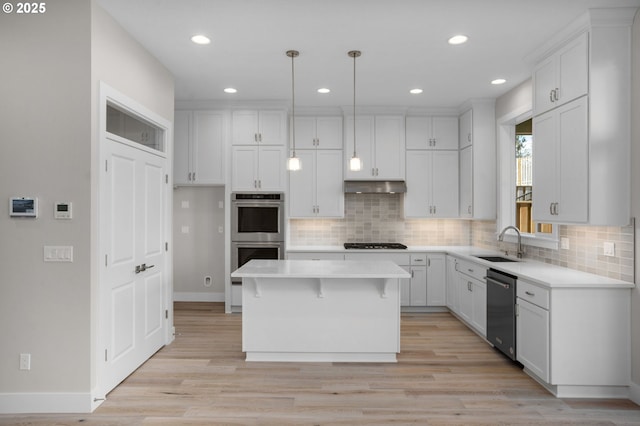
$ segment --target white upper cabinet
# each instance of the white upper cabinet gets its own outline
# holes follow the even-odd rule
[[[285,148],[280,146],[265,146],[232,146],[232,191],[268,191],[284,192],[286,188]]]
[[[344,217],[344,196],[342,172],[343,168],[342,163],[343,159],[342,150],[299,150],[296,155],[300,158],[302,168],[294,172],[289,172],[289,217],[296,218]]]
[[[462,149],[469,146],[473,145],[473,109],[469,109],[462,114],[459,119],[459,148]]]
[[[623,226],[628,224],[631,213],[630,199],[631,167],[629,154],[631,147],[631,48],[630,33],[636,8],[612,8],[608,9],[592,9],[570,26],[572,34],[580,34],[569,38],[558,36],[544,45],[528,59],[537,63],[533,73],[534,95],[534,161],[533,168],[534,190],[534,219],[560,223],[585,223],[603,226]],[[552,159],[555,165],[549,170]]]
[[[233,145],[286,145],[287,135],[287,116],[285,111],[281,110],[236,110],[232,112],[232,141]]]
[[[537,115],[587,94],[589,83],[588,72],[589,68],[588,59],[588,33],[584,33],[538,64],[533,70],[534,92],[534,115]]]
[[[587,126],[588,114],[587,97],[582,98],[534,118],[533,123],[534,141],[533,160],[534,168],[533,183],[535,202],[533,206],[533,217],[535,221],[550,222],[585,223],[588,218],[588,143]]]
[[[188,111],[180,110],[175,112],[174,149],[174,185],[225,185],[225,151],[227,128],[227,113],[223,111]]]
[[[439,150],[454,149],[458,149],[458,121],[457,117],[445,116],[408,116],[406,119],[406,149],[434,149]]]
[[[343,136],[342,117],[309,117],[304,116],[300,117],[295,117],[296,145],[296,149],[343,149]]]
[[[458,151],[408,151],[406,153],[406,176],[407,192],[404,198],[404,207],[405,217],[412,218],[453,218],[458,217]]]
[[[471,103],[471,108],[465,111],[460,117],[460,134],[459,193],[460,197],[459,201],[460,217],[487,220],[494,220],[496,216],[496,147],[495,124],[495,101],[485,101],[477,100]]]
[[[405,180],[405,136],[404,117],[397,116],[378,115],[380,116],[356,116],[356,148],[357,156],[362,160],[362,169],[356,172],[349,170],[349,161],[353,155],[354,150],[353,133],[353,117],[347,118],[345,128],[345,149],[344,153],[345,165],[345,179],[376,180],[386,179],[393,180]]]

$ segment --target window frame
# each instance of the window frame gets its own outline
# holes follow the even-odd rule
[[[532,108],[521,108],[505,115],[497,120],[496,126],[497,130],[498,184],[498,208],[496,226],[496,238],[501,230],[508,226],[515,226],[516,208],[515,202],[516,196],[516,184],[515,137],[515,126],[519,123],[533,117]],[[554,249],[558,249],[559,238],[558,229],[558,224],[553,223],[553,232],[548,234],[528,233],[521,233],[522,243],[529,246]],[[503,241],[517,243],[517,236],[513,233],[507,233]],[[534,136],[534,150],[535,148],[535,134]]]

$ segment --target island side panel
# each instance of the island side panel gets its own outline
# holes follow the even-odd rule
[[[400,351],[400,312],[399,279],[328,278],[243,278],[243,349],[248,355],[262,353],[283,354],[280,360],[287,361],[297,358],[285,354],[324,354],[324,357],[300,356],[298,360],[309,359],[344,361],[349,358],[338,354],[355,354],[352,360],[380,362],[381,358],[366,354],[393,354],[388,360],[395,361],[395,354]],[[270,360],[278,360],[271,356]]]

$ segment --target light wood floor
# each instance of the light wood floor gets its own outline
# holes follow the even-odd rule
[[[178,425],[244,424],[370,425],[387,424],[457,425],[540,424],[563,425],[640,425],[640,407],[627,400],[584,400],[556,399],[448,313],[426,314],[403,314],[401,350],[396,364],[296,363],[245,363],[241,348],[241,316],[224,314],[221,303],[175,303],[176,341],[161,350],[108,395],[107,400],[91,415],[46,415],[0,416],[0,424],[33,425],[120,425],[143,424]]]

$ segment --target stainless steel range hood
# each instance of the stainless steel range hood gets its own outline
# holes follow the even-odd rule
[[[406,192],[406,183],[403,181],[379,181],[357,180],[346,180],[344,183],[344,193],[362,193],[366,194],[377,193],[381,194],[404,193]]]

